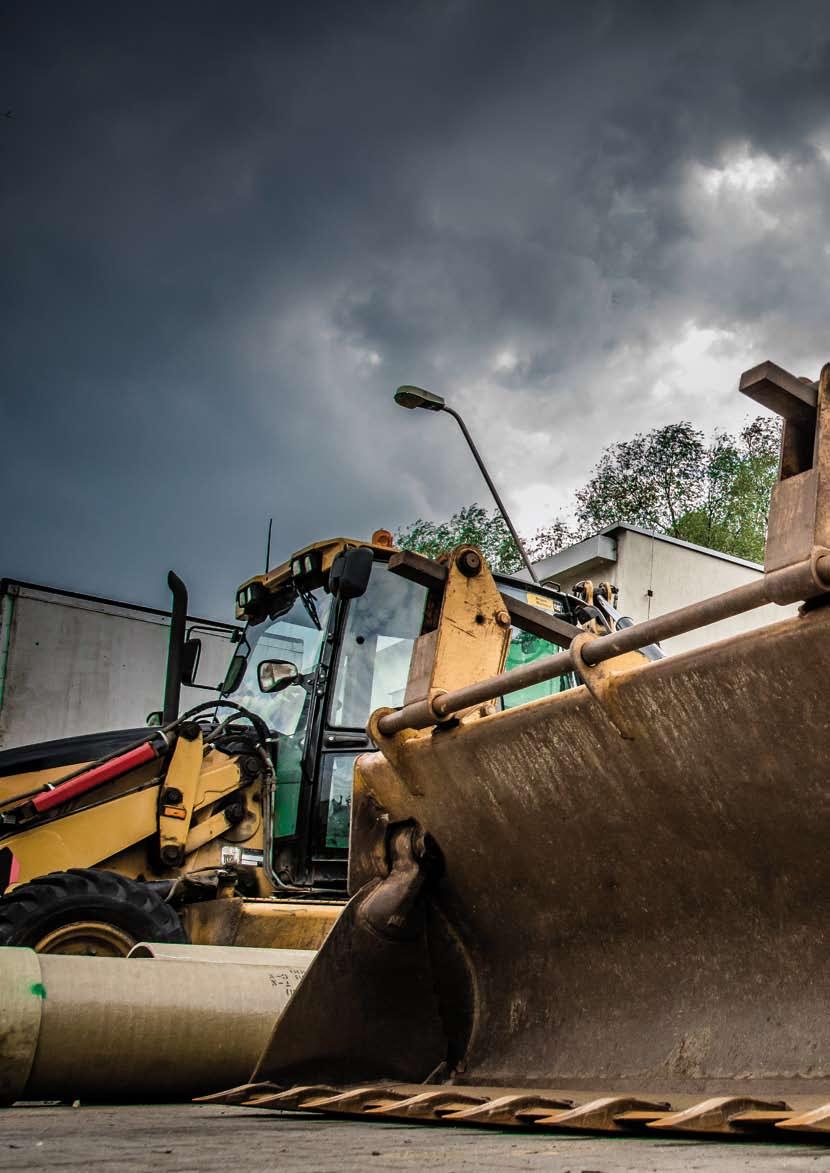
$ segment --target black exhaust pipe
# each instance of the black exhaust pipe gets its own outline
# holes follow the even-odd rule
[[[169,637],[162,724],[167,724],[175,720],[178,716],[182,678],[182,663],[185,639],[188,607],[188,593],[185,584],[174,572],[170,570],[167,580],[173,599]]]

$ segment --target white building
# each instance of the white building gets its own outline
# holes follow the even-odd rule
[[[636,527],[620,524],[608,528],[534,565],[542,582],[554,582],[567,591],[584,579],[610,582],[619,589],[617,609],[639,622],[718,594],[756,579],[764,570],[756,563]],[[667,653],[680,651],[716,641],[730,635],[774,622],[796,612],[797,606],[782,607],[772,604],[665,641],[662,647]]]

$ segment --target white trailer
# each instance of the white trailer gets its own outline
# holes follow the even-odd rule
[[[9,579],[0,582],[0,748],[5,749],[62,738],[145,726],[149,713],[163,709],[171,612]],[[213,687],[208,690],[182,685],[180,711],[216,697],[232,653],[232,645],[241,629],[233,624],[188,616],[187,632],[202,641],[197,680]]]

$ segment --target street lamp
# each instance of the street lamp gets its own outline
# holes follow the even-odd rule
[[[396,404],[408,409],[422,408],[434,412],[446,412],[456,420],[467,442],[475,460],[489,488],[499,510],[518,549],[532,581],[538,585],[540,581],[530,561],[529,557],[488,472],[477,450],[470,434],[460,414],[453,409],[447,406],[443,398],[423,389],[409,385],[402,385],[396,391],[394,397]]]

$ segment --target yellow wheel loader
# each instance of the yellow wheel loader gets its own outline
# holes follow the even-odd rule
[[[828,847],[830,724],[830,363],[813,384],[766,362],[743,375],[740,389],[785,417],[779,482],[773,493],[764,577],[700,603],[615,631],[581,630],[563,650],[507,671],[508,625],[499,623],[500,587],[468,549],[457,550],[446,567],[401,554],[397,570],[442,597],[440,620],[416,639],[404,703],[376,707],[367,725],[376,749],[357,758],[354,781],[348,885],[353,895],[284,1011],[249,1083],[213,1098],[226,1102],[354,1117],[567,1132],[830,1140],[830,851]],[[768,604],[804,603],[794,617],[654,662],[636,654],[647,645]],[[500,708],[499,701],[575,673],[582,685]]]
[[[124,956],[137,940],[317,949],[345,904],[353,769],[356,756],[373,745],[365,726],[375,708],[405,704],[412,648],[425,648],[439,628],[443,591],[424,558],[413,578],[409,556],[391,549],[391,536],[380,530],[368,544],[340,538],[305,547],[277,569],[244,582],[236,596],[236,614],[246,624],[225,678],[221,697],[176,718],[179,676],[191,683],[195,648],[185,637],[186,594],[180,581],[170,576],[175,601],[164,718],[162,726],[0,752],[0,944],[29,946],[41,951]],[[507,664],[527,665],[572,640],[583,621],[596,624],[598,612],[581,599],[506,576],[496,576],[499,606],[482,612],[478,627],[501,643],[508,639]],[[574,677],[566,675],[505,699],[507,705],[569,687]],[[448,643],[444,636],[440,658],[466,668],[469,640]],[[475,594],[482,557],[470,548],[467,590]]]
[[[790,1140],[830,1140],[830,1032],[827,1028],[830,860],[824,823],[830,807],[826,768],[830,731],[825,689],[830,669],[830,364],[813,384],[766,363],[743,374],[740,389],[785,417],[779,480],[772,498],[764,575],[751,583],[638,625],[599,630],[529,606],[489,572],[477,550],[462,546],[443,564],[402,552],[387,556],[374,615],[390,616],[388,588],[425,591],[402,697],[369,689],[368,749],[354,762],[346,905],[281,1014],[249,1082],[209,1097],[225,1103],[352,1117],[537,1131]],[[343,632],[320,625],[354,672],[373,628],[364,619],[376,560],[362,592],[360,563],[349,556],[329,572],[330,608],[346,610]],[[643,653],[649,645],[768,604],[802,601],[797,616],[658,661]],[[559,650],[511,667],[510,649],[518,626],[541,629]],[[328,675],[321,740],[348,727],[325,724],[343,713],[335,666]],[[255,677],[267,689],[287,675],[282,658],[263,653]]]

